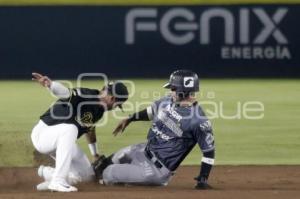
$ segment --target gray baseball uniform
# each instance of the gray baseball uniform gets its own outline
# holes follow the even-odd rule
[[[157,185],[167,185],[172,175],[176,169],[197,143],[203,152],[208,152],[214,150],[214,139],[210,122],[206,117],[200,106],[196,102],[191,106],[186,107],[176,106],[171,97],[165,97],[155,102],[149,109],[148,115],[152,115],[152,126],[149,130],[148,137],[147,136],[148,142],[144,144],[139,144],[127,147],[119,151],[113,156],[112,161],[114,163],[106,168],[103,173],[103,179],[106,184],[125,183]]]

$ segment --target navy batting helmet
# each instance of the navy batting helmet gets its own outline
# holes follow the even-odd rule
[[[178,71],[174,71],[170,76],[169,82],[162,87],[166,88],[173,89],[177,92],[189,93],[190,92],[198,92],[199,90],[199,79],[197,74],[189,70],[176,70]]]

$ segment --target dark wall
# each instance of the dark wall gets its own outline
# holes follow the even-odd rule
[[[271,5],[247,6],[187,6],[133,7],[93,6],[80,7],[76,6],[54,7],[0,7],[0,78],[29,78],[31,71],[39,71],[56,77],[67,78],[72,78],[83,72],[101,72],[106,73],[111,77],[164,77],[177,68],[188,68],[198,72],[201,77],[300,77],[300,42],[299,38],[300,34],[300,5]],[[208,24],[204,22],[210,15],[224,17],[212,17]],[[129,39],[130,33],[134,33],[134,43]],[[205,36],[205,30],[209,30],[209,41]],[[130,15],[134,16],[136,12],[136,18],[130,23]],[[227,24],[227,33],[224,32],[225,24]],[[144,10],[132,11],[137,8]],[[187,41],[182,41],[186,35]],[[153,29],[148,31],[144,28]],[[128,20],[126,24],[126,15]],[[170,21],[168,25],[168,17]]]

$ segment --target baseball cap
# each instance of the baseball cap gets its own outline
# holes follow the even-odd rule
[[[123,112],[122,102],[123,104],[128,98],[129,93],[127,88],[125,84],[120,81],[116,81],[108,83],[107,88],[109,94],[115,97],[117,102],[119,103],[118,106]]]

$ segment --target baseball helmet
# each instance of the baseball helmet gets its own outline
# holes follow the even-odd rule
[[[189,70],[175,70],[170,76],[169,82],[167,83],[163,86],[164,88],[173,89],[177,92],[189,93],[190,92],[198,92],[199,90],[199,79],[197,74]]]

